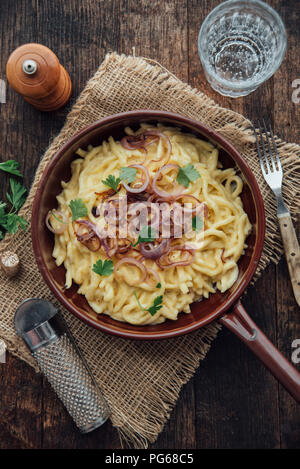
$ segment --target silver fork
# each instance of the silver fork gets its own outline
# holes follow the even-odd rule
[[[283,174],[282,167],[276,145],[271,126],[267,127],[263,119],[263,129],[258,121],[258,132],[254,127],[254,133],[256,138],[257,150],[264,179],[275,195],[277,200],[277,214],[286,257],[295,298],[300,307],[300,250],[299,245],[289,210],[285,205],[282,198],[282,186]],[[265,139],[263,135],[264,131]]]

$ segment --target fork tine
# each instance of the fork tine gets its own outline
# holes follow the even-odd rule
[[[260,148],[258,137],[257,131],[254,125],[253,124],[253,129],[256,141],[257,151],[260,161],[261,171],[262,169],[263,175],[266,172],[264,167],[263,160]]]
[[[258,122],[258,126],[260,137],[262,147],[264,156],[264,161],[263,160],[262,156],[260,160],[261,162],[261,166],[262,170],[266,173],[271,172],[270,166],[268,160],[264,142],[262,128],[259,121]],[[267,167],[267,172],[265,169],[264,162]]]
[[[277,164],[278,166],[278,170],[281,170],[282,168],[281,162],[280,159],[277,148],[274,137],[273,132],[271,126],[270,129],[270,133],[273,146],[276,157]]]
[[[254,125],[252,125],[253,127],[253,129],[256,141],[257,149],[258,154],[260,159],[262,158],[259,144],[257,133],[256,129]]]
[[[271,159],[272,167],[273,171],[276,171],[276,167],[274,159],[273,154],[270,143],[270,138],[268,134],[268,131],[265,122],[263,118],[264,133],[265,132],[267,142],[269,153],[270,161]],[[270,128],[271,130],[271,126],[270,124]]]

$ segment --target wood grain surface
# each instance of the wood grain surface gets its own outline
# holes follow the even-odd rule
[[[220,0],[68,0],[61,2],[30,0],[17,1],[1,0],[0,31],[1,37],[0,60],[0,79],[6,80],[5,65],[10,53],[17,47],[27,42],[38,42],[52,49],[71,76],[73,91],[71,102],[64,108],[52,113],[43,113],[34,109],[8,86],[6,104],[0,104],[0,160],[15,159],[20,162],[25,184],[29,187],[39,160],[51,140],[59,131],[72,104],[108,51],[131,54],[134,47],[136,54],[157,60],[180,78],[206,93],[218,103],[243,114],[254,121],[262,117],[270,119],[277,133],[286,140],[299,142],[300,105],[292,102],[292,81],[300,78],[299,52],[300,34],[299,23],[300,1],[268,0],[269,4],[278,10],[286,25],[288,36],[288,49],[283,63],[278,72],[251,95],[233,100],[216,94],[206,82],[197,51],[197,37],[201,23],[212,8],[219,4]],[[227,330],[223,330],[213,344],[210,352],[188,384],[182,390],[178,402],[165,428],[152,447],[172,449],[219,448],[300,448],[299,407],[242,343]],[[118,434],[109,422],[89,435],[80,435],[69,416],[45,380],[24,363],[8,353],[7,364],[0,364],[0,448],[120,448]],[[251,316],[270,339],[290,361],[293,350],[292,342],[300,337],[300,312],[294,298],[284,257],[278,266],[270,265],[255,286],[249,289],[244,304]],[[0,197],[4,195],[8,187],[8,178],[0,174]],[[298,220],[297,233],[300,237],[300,225]]]

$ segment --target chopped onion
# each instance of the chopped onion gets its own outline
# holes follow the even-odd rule
[[[117,278],[120,274],[118,272],[119,267],[124,264],[130,264],[136,266],[140,271],[141,275],[136,284],[137,285],[144,282],[147,276],[147,270],[145,266],[141,261],[136,259],[132,257],[124,257],[116,263],[114,269],[114,273]],[[123,279],[122,277],[122,280],[124,280],[130,285],[127,278]]]
[[[167,147],[167,153],[166,155],[162,155],[162,157],[157,160],[152,160],[147,164],[149,164],[161,161],[165,158],[164,164],[167,164],[170,158],[172,150],[172,146],[169,137],[162,132],[158,130],[153,129],[153,130],[150,129],[144,132],[145,137],[146,136],[156,136],[162,139],[165,143]]]
[[[47,227],[52,233],[56,234],[60,234],[64,232],[66,230],[68,222],[67,223],[67,218],[63,213],[58,211],[54,209],[55,210],[49,210],[49,211],[46,216],[45,221],[45,223]],[[61,223],[61,227],[56,229],[53,228],[50,223],[50,219],[51,215],[56,219]],[[59,219],[55,217],[57,216],[62,218],[62,220],[58,220]]]
[[[105,252],[108,257],[110,258],[116,254],[118,250],[118,242],[116,238],[107,238],[107,237],[102,239],[102,245]]]
[[[94,236],[98,236],[96,230],[97,228],[95,224],[88,220],[77,220],[73,221],[73,229],[76,236],[79,241],[88,239]],[[75,230],[75,224],[79,224],[79,228]],[[84,229],[89,230],[86,232],[81,232],[85,230]]]
[[[157,271],[149,267],[147,267],[147,272],[146,283],[151,287],[156,288],[157,284],[161,283],[161,280],[159,275]],[[155,283],[149,281],[149,276],[150,278],[149,272],[154,277],[155,281]]]
[[[118,253],[124,253],[126,252],[132,247],[131,242],[128,238],[123,238],[118,241]],[[123,241],[123,245],[122,243]]]
[[[148,185],[150,180],[148,171],[143,165],[139,164],[130,165],[130,167],[134,168],[139,169],[143,172],[144,177],[144,181],[142,185],[138,188],[133,188],[128,185],[125,181],[122,181],[123,185],[128,192],[133,193],[137,193],[144,192]]]
[[[202,204],[199,199],[198,200],[195,196],[188,194],[182,194],[176,197],[175,197],[174,201],[177,201],[184,198],[185,199],[191,199],[194,203],[197,202],[197,205],[190,209],[191,208],[188,208],[184,207],[184,210],[188,213],[189,213],[193,214],[198,212],[202,206]]]
[[[77,220],[73,222],[73,229],[78,241],[89,249],[90,251],[94,252],[99,250],[101,246],[101,241],[100,237],[99,232],[96,225],[94,225],[91,221],[87,220]],[[80,227],[76,230],[74,227],[76,223]],[[82,232],[86,228],[88,232]]]
[[[87,247],[90,251],[94,252],[98,251],[101,247],[101,243],[100,239],[96,236],[93,236],[92,238],[81,241],[82,244]]]
[[[185,245],[174,245],[174,247],[173,245],[167,254],[166,254],[162,257],[156,260],[156,261],[158,265],[161,269],[167,269],[178,266],[187,266],[193,263],[195,258],[195,254],[194,250],[190,249],[187,249]],[[179,250],[184,252],[184,253],[189,255],[190,257],[189,259],[185,259],[178,261],[173,261],[170,259],[170,255],[171,255],[173,251],[177,251]],[[163,264],[164,261],[167,261],[167,263]]]
[[[140,243],[140,251],[143,255],[146,258],[153,259],[157,259],[162,256],[168,253],[170,248],[170,239],[166,238],[164,238],[160,243],[155,246],[154,243]]]
[[[154,202],[156,203],[160,201],[159,200],[157,194],[152,194],[148,197],[147,201],[151,203]]]
[[[114,189],[109,189],[103,192],[95,192],[96,195],[102,198],[106,198],[114,194],[115,194],[115,193]]]
[[[95,237],[95,234],[93,230],[89,230],[87,231],[85,226],[80,225],[77,229],[75,233],[75,230],[74,230],[76,237],[79,242],[85,241],[94,237]],[[73,226],[74,228],[74,225]]]
[[[143,202],[147,202],[149,197],[149,193],[148,195],[146,191],[145,193],[138,193],[134,194],[130,193],[127,195],[127,199],[129,203]]]
[[[146,147],[153,143],[153,142],[159,137],[155,135],[142,133],[143,134],[135,135],[130,135],[126,136],[121,139],[120,143],[123,147],[124,148],[130,150],[141,149],[141,150],[146,152]],[[148,139],[144,138],[148,135],[157,137],[154,139]]]
[[[163,190],[157,188],[157,182],[162,172],[166,170],[166,169],[173,168],[178,170],[181,168],[176,164],[168,164],[163,166],[162,166],[156,174],[152,182],[152,184],[153,192],[159,197],[166,199],[172,200],[178,197],[183,192],[184,188],[184,187],[180,185],[175,189],[173,193],[169,193]]]
[[[144,149],[144,145],[145,139],[143,135],[134,136],[130,135],[128,136],[126,136],[121,139],[120,143],[123,148],[130,150],[140,149]]]

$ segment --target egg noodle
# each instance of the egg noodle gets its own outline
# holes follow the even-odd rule
[[[78,293],[84,295],[92,309],[98,314],[106,314],[117,320],[137,325],[158,324],[168,319],[176,320],[180,312],[189,313],[191,303],[206,298],[217,290],[224,292],[234,284],[238,276],[238,261],[246,246],[245,241],[251,229],[251,225],[242,205],[240,195],[244,184],[234,168],[222,169],[218,159],[218,149],[210,143],[172,127],[143,125],[135,132],[129,127],[124,132],[125,137],[120,142],[110,137],[99,146],[77,150],[79,157],[71,163],[72,175],[69,182],[62,182],[62,191],[57,197],[58,207],[50,213],[46,224],[55,234],[54,257],[58,266],[63,264],[66,270],[66,289],[74,282],[79,285]],[[138,235],[131,232],[122,240],[101,240],[100,229],[94,228],[103,218],[96,209],[104,198],[115,205],[116,196],[126,196],[131,200],[173,204],[192,201],[193,221],[197,218],[195,214],[201,213],[202,221],[200,225],[202,237],[195,249],[191,243],[199,230],[194,226],[177,239],[163,240],[161,233],[159,239],[153,239],[151,232],[139,243]],[[135,168],[136,179],[125,184],[120,175],[121,168]],[[108,185],[108,181],[115,182],[115,189]],[[77,203],[77,212],[74,216],[74,207]],[[204,210],[196,212],[201,205]],[[177,173],[177,185],[174,179]]]

